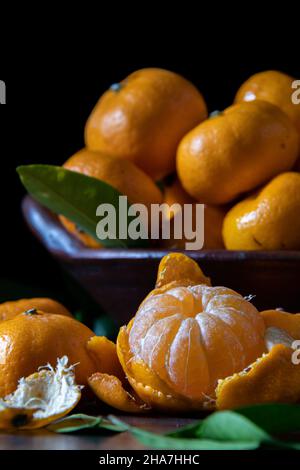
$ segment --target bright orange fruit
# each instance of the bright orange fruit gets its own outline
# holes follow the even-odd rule
[[[268,102],[256,100],[248,103],[244,102],[231,106],[217,116],[209,119],[200,124],[187,134],[180,143],[177,152],[177,169],[179,178],[185,190],[199,202],[207,204],[224,204],[233,200],[242,194],[253,189],[262,184],[284,171],[290,170],[295,163],[298,155],[298,136],[296,128],[286,114],[276,106]]]
[[[206,105],[202,96],[193,84],[174,72],[156,68],[146,68],[133,73],[117,84],[112,85],[101,97],[88,119],[85,130],[85,141],[88,149],[100,151],[117,158],[130,160],[155,179],[160,179],[175,170],[175,163],[176,149],[179,142],[184,135],[207,117]]]
[[[30,298],[26,299],[22,299],[14,301],[8,301],[0,304],[0,321],[7,320],[11,319],[23,312],[33,308],[39,310],[41,310],[47,313],[59,314],[61,315],[72,316],[70,312],[60,303],[52,299],[48,298]]]

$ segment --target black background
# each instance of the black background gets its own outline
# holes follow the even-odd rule
[[[117,82],[136,69],[150,66],[161,67],[175,71],[190,79],[202,92],[211,111],[229,106],[239,85],[254,72],[276,68],[299,78],[300,73],[297,31],[291,24],[294,13],[285,25],[288,31],[281,29],[283,18],[274,23],[272,32],[266,31],[266,22],[254,20],[245,32],[244,21],[237,20],[230,25],[224,20],[220,29],[215,17],[190,11],[189,21],[179,15],[176,22],[172,16],[162,20],[158,14],[146,27],[137,17],[130,24],[118,14],[122,28],[111,13],[106,17],[103,13],[88,25],[85,18],[76,23],[68,22],[69,28],[64,31],[67,20],[58,25],[57,19],[47,27],[47,39],[42,38],[43,25],[36,22],[34,32],[28,25],[14,37],[17,27],[1,37],[0,79],[7,82],[7,105],[0,107],[0,199],[1,219],[0,242],[1,257],[0,262],[1,298],[16,297],[15,283],[31,287],[35,293],[39,288],[43,294],[53,295],[61,299],[65,297],[62,275],[55,263],[28,231],[23,221],[20,206],[24,192],[14,168],[21,164],[38,163],[61,164],[83,145],[83,130],[86,119],[99,97],[113,82]],[[146,11],[138,13],[146,18]]]

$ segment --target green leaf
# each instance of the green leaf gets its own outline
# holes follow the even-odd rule
[[[146,446],[154,449],[193,450],[245,450],[256,449],[261,446],[265,446],[271,448],[277,448],[299,450],[300,444],[287,441],[282,441],[275,439],[261,428],[253,423],[249,419],[234,411],[223,411],[214,413],[205,419],[191,425],[186,426],[175,432],[163,435],[147,431],[143,429],[129,425],[129,424],[111,415],[107,419],[102,417],[98,417],[81,414],[70,415],[55,422],[47,427],[48,430],[59,433],[71,433],[88,429],[92,429],[96,432],[102,431],[119,432],[128,431],[140,442]]]
[[[272,440],[271,436],[258,426],[250,421],[249,419],[232,411],[223,411],[214,413],[203,421],[195,431],[197,437],[229,441],[244,441],[267,442],[273,441]]]
[[[85,414],[75,414],[62,418],[47,426],[47,429],[53,432],[60,433],[70,433],[85,430],[87,429],[104,430],[115,432],[120,432],[124,431],[124,425],[120,426],[119,424],[115,424],[101,416],[93,416]]]
[[[99,205],[103,203],[108,203],[114,206],[118,215],[119,201],[120,192],[108,184],[95,178],[71,171],[58,166],[44,165],[28,165],[18,167],[17,171],[23,184],[29,193],[41,204],[57,214],[64,215],[75,223],[87,233],[98,241],[96,234],[96,226],[100,219],[96,214],[96,210]],[[117,228],[116,233],[109,233],[110,239],[101,240],[102,245],[110,247],[148,246],[147,240],[113,239],[113,237],[118,235],[118,216],[117,216]]]
[[[259,426],[267,432],[274,435],[300,431],[300,405],[294,404],[265,404],[263,405],[258,405],[246,407],[235,410],[235,412],[249,419],[258,426]]]
[[[272,434],[287,432],[299,429],[299,412],[297,408],[300,405],[259,405],[233,411],[222,411],[216,412],[209,416],[205,419],[193,424],[189,425],[169,434],[170,437],[181,438],[191,437],[192,438],[199,438],[203,440],[216,440],[220,442],[253,442],[262,446],[274,448],[281,448],[300,449],[300,444],[288,441],[281,441],[275,438]],[[294,419],[290,417],[294,409],[295,414]],[[280,412],[287,413],[286,417],[281,416]],[[276,415],[278,418],[277,426],[274,421]],[[290,418],[290,427],[288,424]]]
[[[176,438],[169,435],[162,435],[147,431],[130,425],[120,420],[113,416],[109,416],[110,420],[121,427],[123,426],[123,431],[127,430],[140,442],[146,446],[156,449],[181,450],[244,450],[255,449],[259,446],[259,442],[251,441],[247,442],[245,441],[233,442],[219,441],[211,439]]]
[[[90,416],[85,414],[74,414],[56,421],[48,426],[47,425],[47,429],[53,432],[60,433],[69,433],[85,429],[94,428],[98,427],[101,423],[103,418],[99,417]]]

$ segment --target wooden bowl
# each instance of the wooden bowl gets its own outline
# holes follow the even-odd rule
[[[104,311],[111,315],[118,326],[127,322],[135,313],[140,303],[146,295],[154,286],[159,261],[168,251],[160,249],[90,249],[86,247],[64,229],[55,215],[40,205],[30,197],[26,196],[23,201],[22,206],[24,216],[29,227],[34,234],[52,255],[90,294],[98,303]],[[300,284],[300,251],[247,251],[203,250],[185,252],[198,262],[205,274],[211,278],[213,285],[224,285],[238,291],[244,295],[254,295],[253,303],[260,310],[280,307],[293,312],[300,312],[299,288]]]

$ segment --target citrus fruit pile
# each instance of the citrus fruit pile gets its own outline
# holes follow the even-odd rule
[[[103,337],[99,337],[72,316],[61,304],[49,299],[27,299],[1,304],[0,337],[0,429],[33,428],[44,426],[70,412],[80,401],[94,393],[103,402],[119,410],[132,413],[147,413],[154,409],[175,413],[196,410],[227,409],[249,404],[283,402],[300,403],[300,315],[274,310],[259,312],[251,302],[230,288],[212,285],[195,261],[180,253],[172,253],[161,259],[155,289],[149,293],[128,325],[120,329],[116,344]],[[28,309],[20,312],[21,305]]]
[[[136,71],[120,82],[114,84],[102,95],[88,119],[85,128],[85,148],[74,155],[65,163],[64,168],[105,181],[126,196],[131,203],[142,203],[149,207],[151,203],[192,204],[201,203],[205,205],[205,222],[204,249],[257,250],[300,250],[300,105],[292,102],[293,78],[283,73],[275,71],[262,72],[252,76],[237,91],[233,104],[223,111],[213,112],[209,116],[204,98],[194,85],[176,73],[162,69],[150,68]],[[95,249],[102,245],[65,217],[60,217],[63,225],[86,245]],[[172,231],[169,240],[161,240],[160,245],[165,248],[185,248],[185,238],[177,239]],[[170,218],[175,216],[171,211]]]

